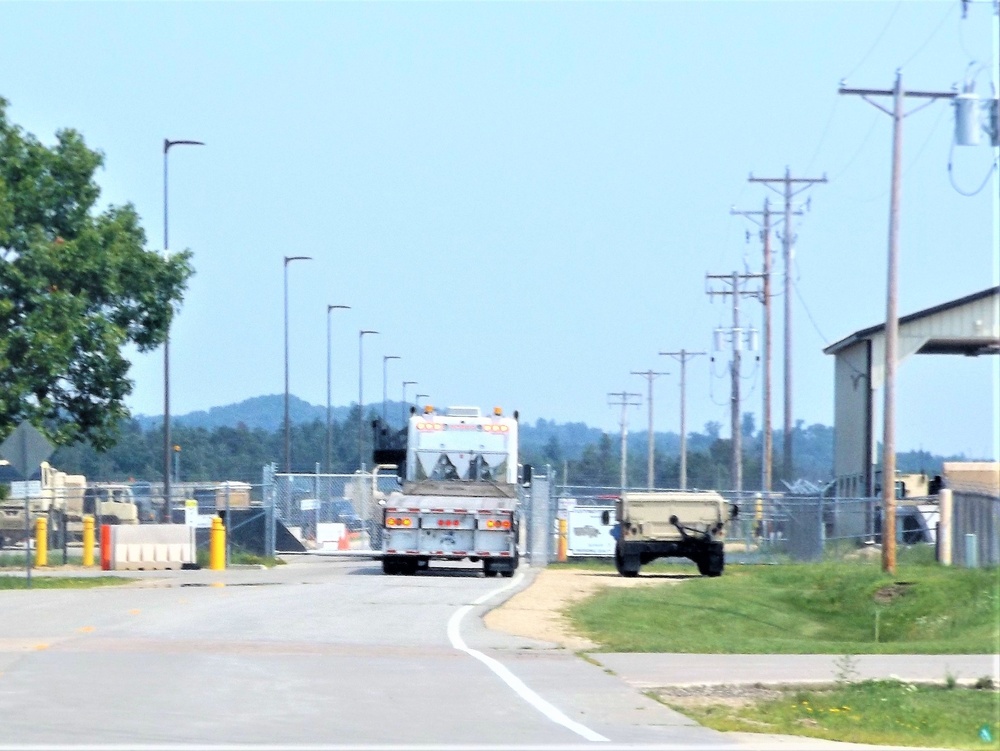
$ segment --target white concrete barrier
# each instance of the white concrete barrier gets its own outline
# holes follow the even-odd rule
[[[109,538],[108,565],[109,570],[139,570],[180,569],[186,564],[196,563],[195,527],[177,524],[147,524],[143,525],[113,525],[108,527]]]

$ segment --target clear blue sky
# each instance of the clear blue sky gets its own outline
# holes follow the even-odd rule
[[[655,382],[656,429],[678,430],[679,368],[659,350],[711,350],[713,328],[731,323],[731,308],[705,295],[705,274],[759,269],[761,253],[755,227],[729,209],[759,210],[770,192],[747,176],[827,176],[831,182],[809,189],[810,210],[795,223],[794,415],[808,424],[833,422],[833,360],[822,347],[884,318],[891,119],[857,97],[837,95],[838,84],[889,89],[898,67],[910,89],[945,91],[971,74],[984,95],[996,81],[993,3],[973,1],[963,21],[960,2],[895,2],[391,3],[5,3],[0,6],[0,94],[10,101],[9,117],[48,143],[60,127],[74,127],[106,155],[102,201],[137,205],[153,249],[163,246],[162,139],[202,139],[208,146],[177,148],[170,153],[170,246],[193,249],[197,272],[171,334],[173,415],[283,391],[282,255],[314,256],[289,267],[291,393],[317,405],[326,402],[326,305],[352,305],[333,314],[334,404],[358,400],[358,329],[380,330],[365,340],[365,402],[381,400],[383,355],[401,356],[388,364],[390,396],[398,399],[404,378],[436,404],[502,405],[527,417],[582,422],[615,432],[620,412],[608,405],[608,391],[646,392],[646,381],[631,370],[671,371]],[[949,183],[952,110],[943,100],[905,119],[900,314],[912,313],[999,283],[995,183],[974,197],[963,197]],[[900,369],[897,447],[998,456],[998,358],[922,357],[908,359]],[[690,429],[718,420],[728,435],[727,354],[688,365]],[[162,414],[162,353],[134,357],[132,410],[144,414]],[[954,151],[954,179],[964,191],[980,185],[995,155],[984,145]],[[777,297],[774,425],[782,424],[782,299]],[[762,372],[751,363],[745,368],[744,410],[760,413]],[[631,430],[645,430],[646,406],[630,410]],[[742,308],[759,328],[761,305],[746,299]]]

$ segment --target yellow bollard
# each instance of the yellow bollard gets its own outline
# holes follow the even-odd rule
[[[36,518],[36,546],[35,567],[47,566],[47,549],[48,545],[47,528],[47,519],[43,517]]]
[[[210,562],[209,566],[210,570],[224,570],[225,566],[225,536],[226,532],[221,518],[215,516],[212,520],[212,524],[210,532],[210,554],[209,558]]]
[[[93,516],[86,514],[83,518],[83,566],[89,567],[94,565],[95,531],[95,524]]]
[[[558,531],[559,529],[557,556],[559,562],[566,562],[568,557],[568,521],[562,518],[558,520]]]

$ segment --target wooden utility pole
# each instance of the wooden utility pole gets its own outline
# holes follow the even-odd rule
[[[739,310],[739,300],[741,296],[759,296],[759,290],[740,290],[740,281],[762,278],[762,274],[741,274],[734,272],[729,275],[706,275],[706,280],[714,279],[724,281],[730,285],[730,289],[716,290],[706,289],[710,297],[731,295],[733,299],[733,323],[729,333],[733,349],[730,367],[731,383],[731,421],[732,443],[731,474],[734,491],[742,492],[742,433],[740,421],[740,369],[743,338],[744,330],[740,327]]]
[[[773,444],[772,411],[772,371],[773,355],[771,271],[772,254],[770,245],[771,235],[771,220],[774,215],[770,208],[769,199],[765,198],[763,211],[737,211],[732,208],[730,214],[744,216],[761,227],[761,236],[763,243],[763,292],[760,299],[764,309],[764,369],[762,404],[762,460],[761,487],[764,492],[770,492],[772,488]],[[802,210],[796,210],[792,214],[801,215]],[[754,217],[758,215],[763,217],[760,222]]]
[[[898,273],[902,140],[902,122],[904,117],[926,106],[936,99],[954,99],[957,92],[904,92],[901,74],[898,70],[893,90],[839,88],[839,94],[856,94],[893,118],[893,137],[888,242],[887,287],[884,365],[884,407],[882,477],[882,570],[892,574],[896,573],[896,514],[895,481],[896,467],[895,444],[895,377],[898,343]],[[903,112],[905,96],[932,100],[907,113]],[[870,96],[893,96],[893,107],[891,111],[871,100]]]
[[[645,371],[630,371],[634,375],[640,375],[646,378],[648,382],[647,396],[648,416],[648,437],[647,460],[647,490],[652,490],[654,485],[654,456],[655,450],[653,414],[653,381],[657,376],[670,374],[666,372],[658,372],[651,370]]]
[[[659,355],[672,357],[680,362],[681,366],[680,391],[680,486],[682,490],[687,489],[687,477],[686,466],[687,462],[686,441],[686,411],[685,407],[686,365],[687,360],[699,355],[706,355],[705,351],[689,352],[683,349],[678,352],[660,352]]]
[[[623,495],[627,487],[627,406],[641,406],[641,394],[624,391],[608,393],[610,406],[621,406],[620,429],[621,440],[620,481],[620,491]],[[612,401],[613,396],[618,401]]]
[[[781,178],[756,178],[751,174],[748,181],[763,183],[767,187],[784,196],[785,209],[784,214],[783,254],[785,275],[784,280],[784,417],[783,460],[782,477],[791,483],[794,479],[792,432],[793,430],[791,341],[792,323],[791,285],[792,273],[792,247],[794,240],[791,218],[793,214],[792,198],[817,183],[826,183],[828,178],[793,178],[787,166],[785,176]],[[770,183],[783,183],[784,187],[783,192],[775,188]],[[792,189],[793,184],[803,184],[797,191]]]

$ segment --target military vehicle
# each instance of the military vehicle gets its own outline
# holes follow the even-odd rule
[[[738,506],[728,503],[719,493],[708,491],[626,492],[616,499],[615,519],[619,522],[616,532],[615,563],[619,574],[626,577],[637,576],[642,566],[662,557],[684,557],[693,561],[702,575],[713,577],[721,575],[724,567],[724,540],[726,523],[737,516]],[[601,522],[610,524],[610,511],[605,511]]]

